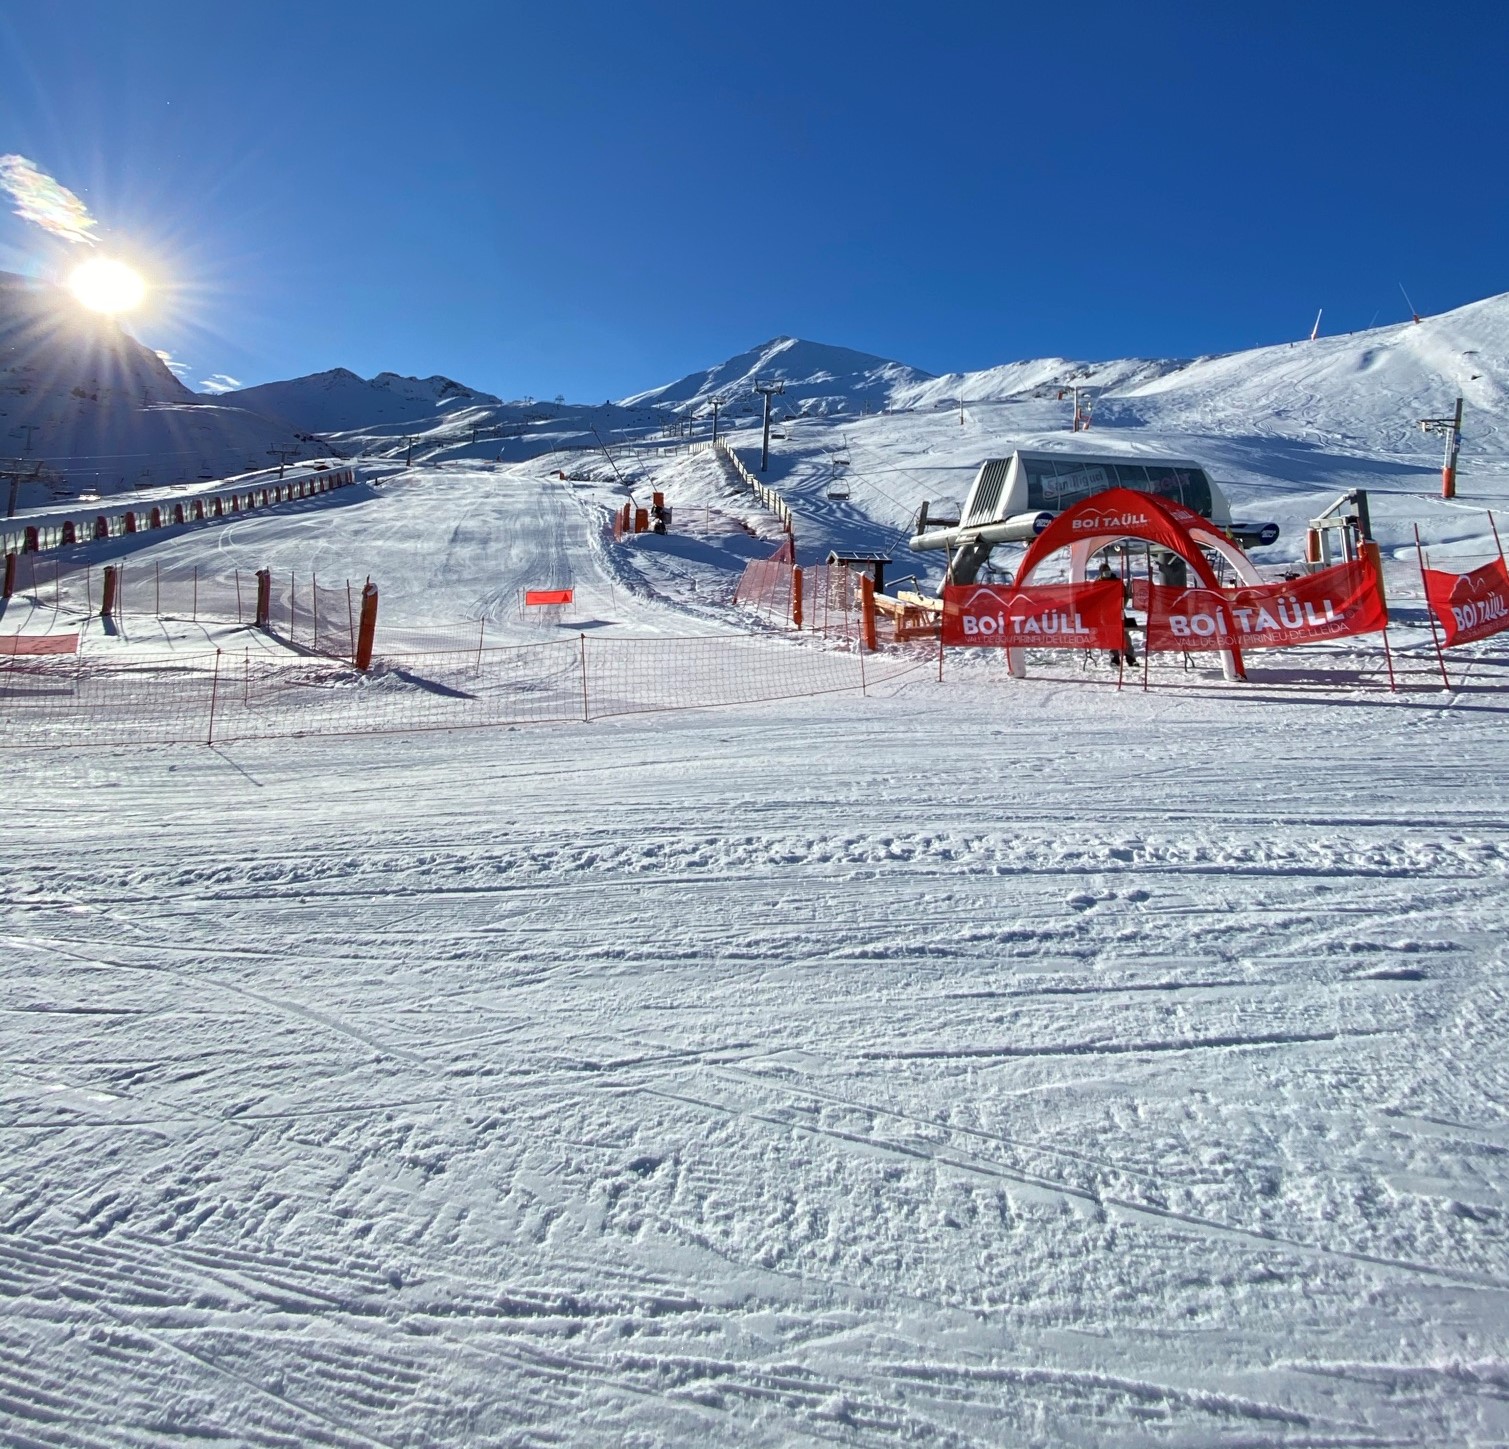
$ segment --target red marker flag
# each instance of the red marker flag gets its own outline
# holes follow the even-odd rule
[[[558,590],[526,590],[524,601],[526,606],[566,604],[573,602],[573,589],[560,589]]]
[[[1432,612],[1442,627],[1446,646],[1479,641],[1509,628],[1509,572],[1501,558],[1464,574],[1454,574],[1432,569],[1423,570],[1427,599]]]

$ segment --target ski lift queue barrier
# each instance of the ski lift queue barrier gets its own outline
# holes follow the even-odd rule
[[[349,467],[318,469],[277,480],[263,480],[210,490],[171,500],[161,500],[108,511],[81,510],[76,516],[34,524],[8,524],[0,535],[0,555],[36,553],[93,541],[122,537],[157,529],[213,521],[260,509],[296,502],[357,482],[355,468]]]

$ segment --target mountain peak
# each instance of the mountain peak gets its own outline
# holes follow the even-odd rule
[[[623,406],[656,406],[691,412],[712,401],[727,402],[752,395],[756,383],[782,382],[784,405],[790,412],[828,414],[879,410],[890,404],[892,393],[903,387],[914,388],[932,379],[930,374],[895,361],[856,350],[782,334],[704,370],[691,373],[677,381],[620,400]]]

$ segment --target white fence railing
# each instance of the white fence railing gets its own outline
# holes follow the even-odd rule
[[[744,464],[732,447],[721,438],[714,445],[717,452],[732,466],[739,477],[752,491],[762,504],[780,520],[788,531],[793,531],[793,522],[791,510],[779,493],[756,478]]]

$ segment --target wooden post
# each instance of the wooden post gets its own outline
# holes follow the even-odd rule
[[[14,592],[16,565],[16,555],[8,552],[5,557],[3,592],[3,597],[7,599],[11,597]]]
[[[216,652],[209,710],[209,717],[206,744],[213,744],[213,730],[218,689],[218,679],[221,654],[221,650],[217,647]]]
[[[104,569],[103,593],[100,614],[101,618],[112,618],[116,606],[118,571],[118,565],[106,565]]]
[[[271,583],[271,574],[270,569],[265,568],[256,572],[255,577],[257,582],[255,627],[270,633]]]
[[[803,626],[803,588],[804,578],[803,571],[800,566],[793,566],[792,573],[792,623],[799,632]]]

